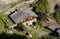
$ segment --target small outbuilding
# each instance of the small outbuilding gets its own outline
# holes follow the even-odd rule
[[[60,29],[53,25],[49,25],[44,27],[52,31],[55,31],[58,32],[56,31]]]

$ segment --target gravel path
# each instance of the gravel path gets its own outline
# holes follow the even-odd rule
[[[48,0],[50,7],[50,11],[53,12],[54,12],[54,8],[56,4],[56,1],[54,0]]]

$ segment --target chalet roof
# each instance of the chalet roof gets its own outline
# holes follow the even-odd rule
[[[25,10],[21,10],[14,12],[16,13],[11,14],[10,17],[15,23],[19,23],[20,22],[24,19],[25,19],[25,17],[29,16],[33,16],[38,17],[34,12],[28,9],[23,9]]]

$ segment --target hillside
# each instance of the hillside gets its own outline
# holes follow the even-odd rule
[[[54,9],[55,5],[59,3],[60,1],[60,0],[48,0],[50,7],[50,11],[53,12],[54,12]]]

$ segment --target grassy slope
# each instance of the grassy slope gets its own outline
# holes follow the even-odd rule
[[[2,21],[0,19],[0,34],[5,31],[4,29],[4,25]]]
[[[38,34],[37,33],[33,33],[32,35],[32,39],[38,39]]]
[[[9,26],[10,25],[14,23],[9,19],[7,14],[0,14],[0,16],[3,20],[3,21],[0,19],[0,34],[5,31],[4,27],[4,23],[2,22],[5,21],[5,23],[7,19],[8,21]]]
[[[9,18],[7,14],[0,14],[1,18],[6,22],[8,19],[8,24],[11,25],[9,24],[13,24],[13,23]]]
[[[11,4],[10,8],[12,8],[21,2],[16,2]]]

